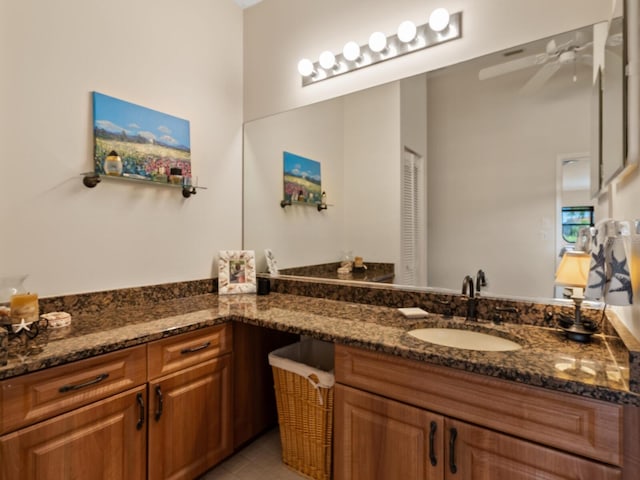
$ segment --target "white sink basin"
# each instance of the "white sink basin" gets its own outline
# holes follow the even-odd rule
[[[451,347],[463,349],[483,351],[513,351],[523,348],[519,344],[508,339],[485,333],[468,330],[449,328],[422,328],[409,331],[408,334],[416,338],[431,343]]]

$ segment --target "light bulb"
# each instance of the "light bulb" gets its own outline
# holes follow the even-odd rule
[[[314,73],[314,69],[313,64],[309,59],[305,58],[302,58],[298,63],[298,71],[302,76],[306,77],[311,75]]]
[[[332,52],[327,50],[322,52],[319,57],[319,64],[325,69],[329,69],[333,68],[336,62],[335,56]]]
[[[349,61],[353,61],[357,60],[360,56],[360,46],[354,41],[348,41],[344,46],[343,51],[343,55],[345,59]]]
[[[375,32],[370,35],[369,41],[369,46],[372,51],[377,53],[381,52],[386,49],[387,41],[386,36],[381,32]]]
[[[445,29],[449,24],[450,19],[450,15],[447,9],[443,8],[437,8],[430,14],[428,23],[431,30],[439,32]]]
[[[415,39],[417,31],[416,25],[411,21],[407,20],[408,21],[404,21],[399,25],[397,35],[399,40],[404,43],[409,43]]]

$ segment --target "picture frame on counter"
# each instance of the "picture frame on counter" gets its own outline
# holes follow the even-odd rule
[[[252,293],[256,293],[256,273],[255,252],[252,250],[221,250],[219,255],[218,290],[219,294],[231,294]]]
[[[265,249],[264,252],[267,265],[268,271],[270,275],[275,276],[279,275],[279,272],[276,260],[274,255],[271,249]]]

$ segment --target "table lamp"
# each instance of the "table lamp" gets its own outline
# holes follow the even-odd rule
[[[589,253],[581,251],[569,251],[565,252],[556,272],[555,277],[555,284],[573,288],[573,296],[571,297],[575,304],[575,314],[573,324],[568,327],[562,327],[569,339],[581,342],[589,342],[591,335],[595,332],[586,328],[582,321],[581,314],[581,305],[584,298],[584,289],[587,283],[590,266],[591,257]]]

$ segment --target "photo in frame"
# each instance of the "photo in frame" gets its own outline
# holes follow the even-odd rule
[[[242,250],[238,251],[230,250],[221,250],[219,254],[218,288],[219,294],[229,294],[252,293],[256,293],[256,281],[255,252],[251,250]]]

